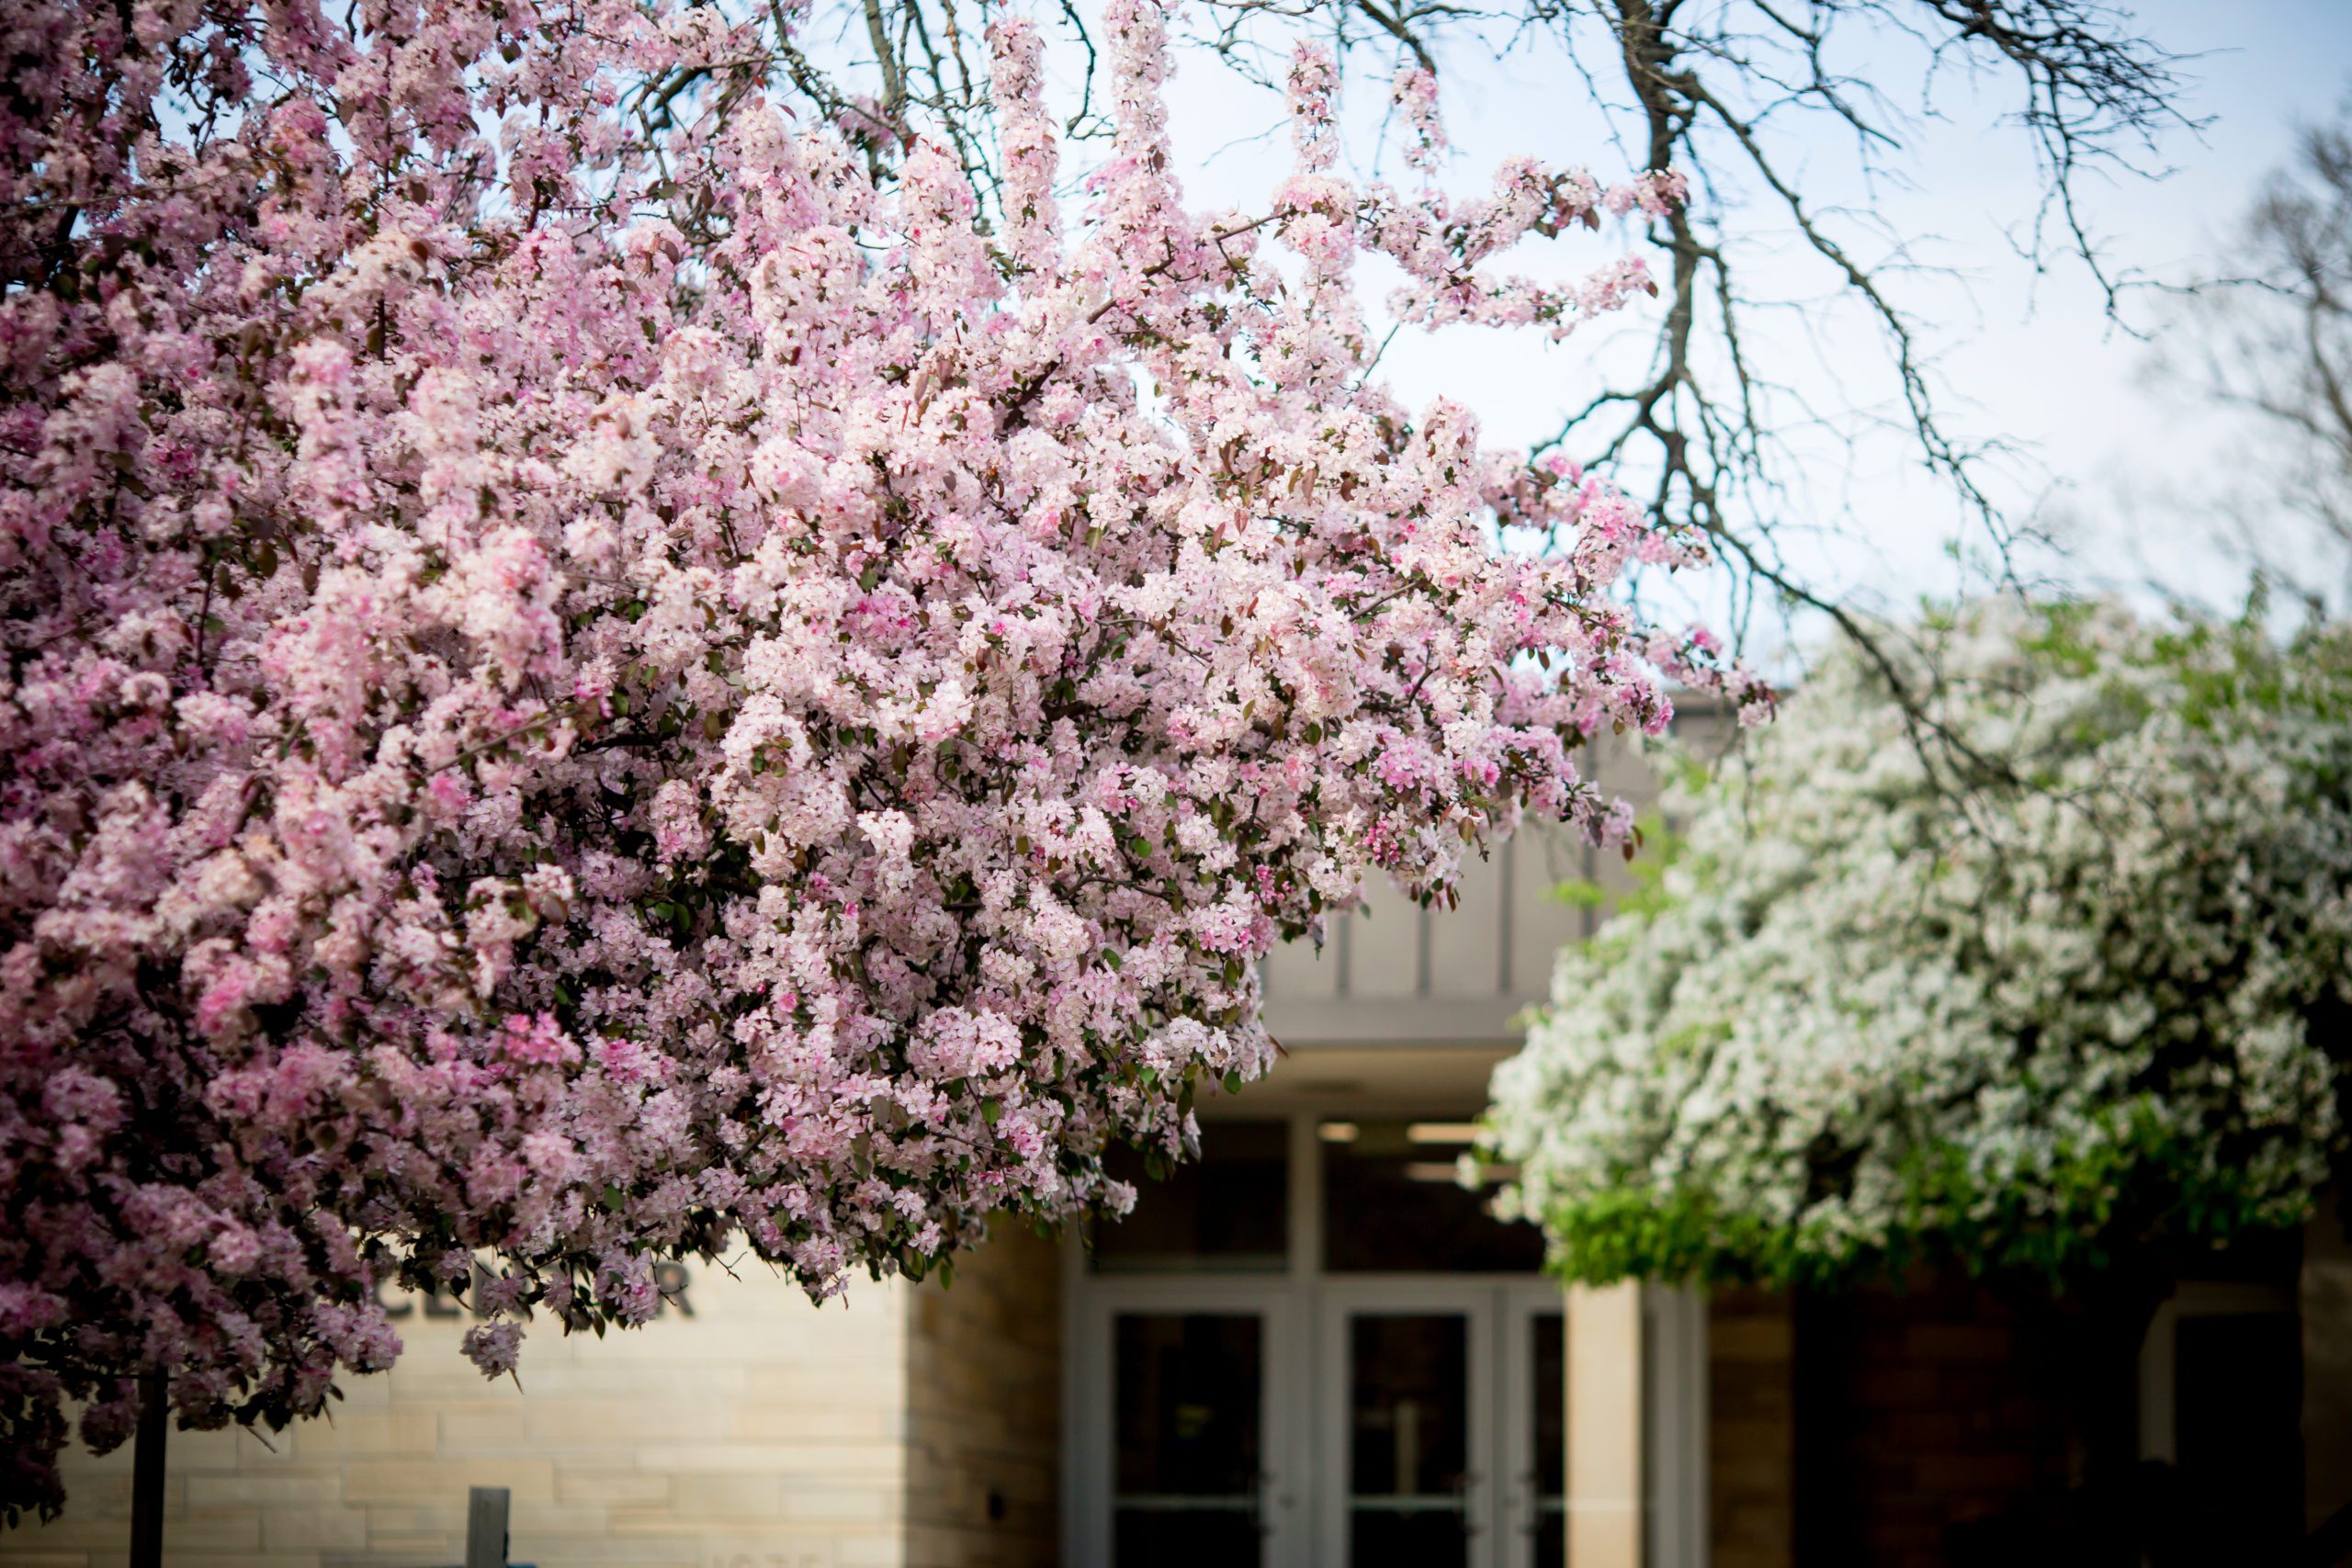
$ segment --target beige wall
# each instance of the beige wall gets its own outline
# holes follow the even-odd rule
[[[1060,1320],[1057,1248],[1006,1221],[994,1242],[959,1261],[954,1287],[854,1284],[849,1300],[818,1308],[759,1264],[693,1269],[678,1302],[640,1332],[569,1339],[548,1331],[526,1341],[517,1384],[485,1382],[456,1349],[469,1318],[444,1303],[429,1316],[412,1303],[399,1324],[408,1349],[391,1374],[352,1380],[334,1416],[263,1442],[242,1433],[173,1433],[168,1465],[167,1562],[181,1568],[443,1568],[460,1560],[469,1487],[510,1488],[512,1561],[552,1568],[1046,1568],[1057,1557]],[[98,1461],[78,1454],[68,1466],[69,1506],[62,1521],[0,1538],[6,1568],[103,1568],[122,1562],[129,1534],[130,1449]]]
[[[861,1280],[843,1303],[819,1308],[754,1261],[735,1280],[716,1269],[695,1269],[679,1306],[638,1332],[570,1339],[544,1331],[526,1341],[516,1383],[485,1382],[456,1350],[464,1317],[402,1318],[407,1352],[390,1374],[351,1380],[334,1416],[272,1438],[275,1452],[247,1434],[174,1432],[170,1440],[166,1561],[179,1568],[425,1568],[460,1561],[469,1486],[511,1488],[513,1561],[550,1568],[626,1562],[633,1568],[893,1568],[906,1560],[908,1291]],[[129,1445],[102,1461],[81,1455],[68,1467],[69,1505],[63,1520],[0,1536],[0,1562],[11,1568],[99,1568],[124,1561],[130,1487]]]

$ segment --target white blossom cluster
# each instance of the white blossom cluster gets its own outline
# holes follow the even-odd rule
[[[1999,599],[1931,617],[1898,667],[1927,709],[1909,720],[1868,658],[1850,649],[1828,656],[1743,761],[1669,800],[1688,818],[1687,838],[1653,893],[1560,959],[1551,1000],[1495,1079],[1487,1154],[1521,1168],[1506,1206],[1544,1224],[1568,1276],[1824,1281],[1929,1260],[2063,1282],[2129,1254],[2173,1258],[2306,1215],[2344,1140],[2338,1102],[2352,1014],[2352,634],[2310,629],[2282,648],[2248,620],[2152,624],[2112,604],[2036,605]]]

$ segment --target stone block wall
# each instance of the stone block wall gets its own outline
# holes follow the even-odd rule
[[[170,1436],[165,1560],[175,1568],[440,1568],[461,1559],[469,1487],[504,1486],[512,1492],[512,1562],[548,1568],[896,1568],[907,1559],[909,1291],[859,1280],[848,1301],[820,1308],[753,1260],[739,1271],[695,1268],[676,1302],[642,1330],[569,1339],[545,1328],[526,1340],[516,1383],[486,1382],[457,1351],[467,1318],[450,1303],[409,1303],[399,1325],[408,1349],[391,1373],[351,1380],[331,1419],[302,1424],[268,1442],[234,1431]],[[100,1461],[81,1454],[70,1464],[68,1513],[54,1524],[0,1535],[0,1568],[115,1568],[127,1550],[131,1454],[129,1445]]]

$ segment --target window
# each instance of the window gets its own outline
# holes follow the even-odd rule
[[[1097,1224],[1091,1231],[1093,1268],[1099,1273],[1193,1272],[1281,1272],[1288,1260],[1288,1126],[1279,1122],[1218,1122],[1205,1130],[1200,1160],[1183,1163],[1166,1180],[1153,1180],[1136,1150],[1117,1148],[1107,1161],[1114,1175],[1135,1185],[1138,1192],[1135,1210],[1123,1221]]]
[[[1501,1222],[1489,1213],[1487,1192],[1462,1186],[1455,1167],[1475,1138],[1475,1129],[1465,1122],[1323,1122],[1318,1128],[1323,1161],[1326,1269],[1332,1272],[1532,1272],[1544,1263],[1544,1244],[1536,1226]]]

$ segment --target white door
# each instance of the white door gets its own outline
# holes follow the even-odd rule
[[[1276,1284],[1132,1278],[1091,1289],[1078,1322],[1080,1365],[1099,1371],[1080,1382],[1077,1444],[1069,1455],[1079,1488],[1074,1562],[1126,1568],[1195,1568],[1205,1563],[1245,1568],[1300,1568],[1306,1560],[1304,1413],[1310,1398],[1294,1293]]]

